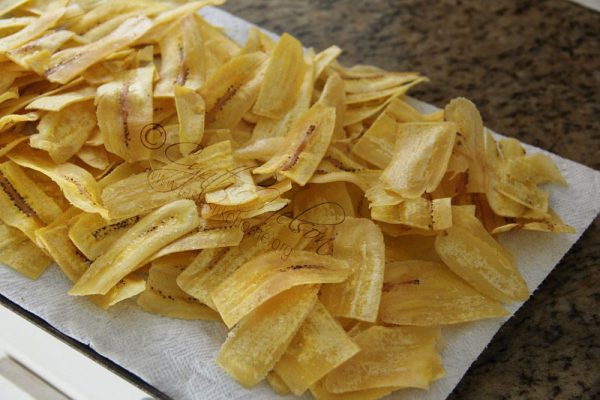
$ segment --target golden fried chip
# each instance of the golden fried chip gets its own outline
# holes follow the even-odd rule
[[[440,357],[436,351],[436,344],[439,339],[440,333],[439,328],[421,327],[390,327],[374,326],[363,331],[352,338],[362,351],[330,373],[325,380],[325,388],[334,393],[342,393],[360,390],[391,387],[400,388],[410,387],[427,389],[432,381],[443,376]]]
[[[299,396],[329,372],[354,355],[360,350],[344,330],[321,303],[317,301],[314,307],[307,317],[285,352],[275,366],[274,370],[294,394]]]
[[[127,19],[116,29],[108,35],[94,42],[77,47],[68,48],[60,51],[52,55],[49,61],[49,66],[44,73],[47,79],[52,82],[67,83],[83,71],[101,59],[123,48],[136,40],[144,34],[153,24],[151,20],[143,16],[138,16]]]
[[[37,39],[29,42],[6,53],[8,58],[25,69],[29,69],[34,70],[37,74],[42,74],[51,54],[58,50],[61,46],[74,37],[75,33],[65,30],[58,30],[56,31],[51,31]]]
[[[306,60],[306,67],[302,82],[295,102],[285,115],[278,119],[266,118],[259,118],[253,131],[252,136],[252,142],[258,142],[265,139],[269,139],[281,137],[285,137],[288,133],[290,129],[310,107],[313,92],[314,82],[314,76],[315,66],[311,59]]]
[[[141,266],[143,262],[162,247],[189,232],[199,225],[199,220],[195,205],[191,200],[177,200],[162,207],[141,219],[113,244],[108,251],[95,260],[70,290],[69,294],[78,295],[105,294],[124,277]]]
[[[0,193],[0,203],[2,210],[0,218],[5,224],[18,229],[34,242],[36,241],[35,230],[54,220],[62,211],[56,202],[42,190],[35,183],[18,165],[11,161],[0,164],[0,186],[2,190]]]
[[[382,174],[381,179],[386,184],[386,188],[397,192],[406,198],[413,199],[418,197],[425,192],[432,192],[439,184],[445,172],[455,139],[456,127],[453,123],[408,123],[400,125],[395,145],[393,158]]]
[[[281,36],[270,57],[268,66],[265,72],[264,80],[253,108],[253,112],[258,115],[276,119],[281,117],[294,103],[303,79],[306,67],[303,58],[303,48],[300,42],[286,33]]]
[[[306,111],[290,130],[285,141],[285,147],[280,149],[278,153],[265,164],[253,170],[255,174],[271,173],[277,171],[301,185],[305,185],[311,177],[325,153],[330,142],[335,126],[335,109],[317,103],[307,111]]]
[[[365,321],[374,322],[377,318],[384,275],[385,261],[385,249],[383,236],[379,228],[371,220],[360,218],[346,218],[343,222],[335,227],[336,236],[333,245],[333,256],[347,262],[351,268],[353,273],[345,282],[334,284],[322,285],[321,301],[333,315]]]
[[[206,117],[205,122],[207,128],[214,129],[224,128],[230,129],[235,127],[250,108],[258,95],[266,62],[264,53],[256,52],[235,57],[226,63],[210,76],[199,91],[205,101],[206,107]]]
[[[282,260],[286,260],[302,237],[290,230],[288,224],[292,221],[282,216],[277,216],[276,218],[260,221],[247,220],[241,223],[245,236],[237,247],[203,250],[198,256],[177,278],[177,283],[184,291],[215,309],[211,295],[216,288],[242,265],[261,254],[271,250],[278,251]]]
[[[103,254],[107,252],[114,243],[131,227],[140,220],[141,217],[137,216],[115,221],[107,221],[98,214],[93,214],[83,213],[73,219],[68,233],[69,237],[73,243],[88,259],[93,261]]]
[[[380,317],[383,322],[399,325],[434,326],[459,323],[487,318],[500,317],[507,315],[501,304],[482,295],[455,275],[446,267],[442,264],[423,261],[410,260],[387,265],[381,303]]]
[[[174,200],[183,198],[198,199],[206,192],[224,187],[234,182],[233,174],[229,170],[233,165],[233,158],[231,152],[231,145],[229,141],[224,141],[199,150],[183,158],[175,159],[163,166],[152,170],[139,173],[107,185],[102,192],[102,199],[111,219],[117,219],[130,217],[149,211]]]
[[[12,152],[8,155],[11,160],[22,167],[29,168],[42,173],[54,181],[61,189],[67,200],[73,205],[87,212],[94,213],[98,213],[103,216],[106,216],[106,210],[101,204],[99,200],[99,188],[97,183],[93,177],[85,170],[73,164],[69,163],[55,164],[38,151],[29,150],[25,151]]]
[[[344,82],[338,74],[333,74],[328,77],[320,97],[319,102],[329,107],[334,107],[336,110],[336,121],[333,136],[333,140],[344,139],[345,135],[343,127],[344,118],[344,114],[346,106],[346,100],[344,88]]]
[[[303,285],[288,290],[274,297],[260,306],[233,328],[221,349],[217,358],[219,365],[223,368],[244,387],[251,387],[261,381],[275,365],[290,343],[317,300],[318,285]]]
[[[182,319],[197,320],[220,320],[219,315],[214,311],[201,303],[196,299],[183,292],[176,284],[176,278],[181,271],[191,262],[192,258],[188,255],[177,254],[163,257],[154,261],[150,268],[146,288],[137,299],[137,303],[145,311],[169,317]]]
[[[375,400],[383,398],[393,392],[396,388],[381,388],[360,390],[351,392],[337,393],[333,393],[327,390],[325,386],[325,379],[322,380],[314,384],[310,389],[312,395],[318,400]]]
[[[529,295],[527,285],[516,267],[514,258],[489,235],[481,223],[474,217],[472,224],[478,228],[476,232],[471,226],[453,226],[437,237],[435,244],[436,251],[445,264],[449,266],[451,270],[485,295],[494,299],[504,302],[523,301],[527,299]]]
[[[284,291],[296,286],[344,281],[351,272],[349,265],[345,261],[326,256],[318,255],[312,252],[295,250],[283,261],[280,253],[276,251],[268,252],[252,259],[244,264],[213,290],[211,297],[224,322],[228,327],[232,327],[245,316],[271,298]]]
[[[103,142],[107,150],[119,156],[129,162],[133,162],[148,159],[153,145],[147,143],[148,139],[145,135],[152,122],[153,109],[151,96],[154,70],[153,66],[126,71],[118,80],[107,83],[99,87],[96,94],[96,100],[98,125],[103,138]]]
[[[485,151],[485,139],[483,131],[483,124],[480,113],[472,102],[466,99],[461,97],[452,100],[444,109],[445,120],[455,123],[458,131],[464,139],[464,144],[469,155],[469,177],[467,185],[467,192],[472,193],[484,193],[487,189],[486,177],[487,165]]]
[[[162,257],[169,254],[195,250],[211,249],[236,246],[240,243],[244,235],[240,224],[221,224],[214,226],[201,222],[201,226],[177,240],[159,250],[152,258]]]
[[[271,370],[266,377],[267,381],[273,390],[274,391],[281,396],[285,396],[290,393],[290,390],[285,383],[277,373]]]
[[[42,35],[47,30],[53,27],[65,13],[66,8],[57,8],[44,14],[37,18],[31,23],[21,30],[13,34],[0,39],[0,53],[4,53],[22,45]]]
[[[14,269],[30,279],[36,279],[41,276],[48,266],[52,263],[52,259],[47,255],[33,242],[24,234],[20,231],[0,221],[0,263],[4,264]]]
[[[34,109],[48,111],[58,112],[66,107],[76,103],[83,102],[89,100],[94,99],[96,92],[95,88],[86,86],[71,92],[62,93],[53,95],[39,97],[30,103],[24,108],[29,109]]]
[[[97,122],[94,108],[91,102],[81,102],[66,107],[60,111],[47,113],[40,121],[38,125],[38,133],[30,137],[30,147],[40,149],[47,151],[54,162],[59,164],[68,160],[79,151],[95,127]]]
[[[175,86],[174,90],[174,94],[179,126],[180,151],[183,155],[187,155],[195,149],[202,141],[204,133],[204,120],[205,106],[203,98],[193,90],[187,87],[181,86]]]

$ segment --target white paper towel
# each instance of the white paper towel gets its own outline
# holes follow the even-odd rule
[[[176,399],[256,399],[279,398],[264,383],[251,390],[242,388],[217,366],[215,359],[219,348],[226,336],[226,330],[217,323],[169,319],[145,313],[129,302],[118,305],[105,312],[83,299],[66,295],[71,284],[54,265],[38,281],[31,281],[9,268],[0,266],[0,293],[45,320],[65,334],[90,346],[99,353],[137,375],[159,390]],[[585,230],[600,210],[600,172],[550,153],[571,186],[551,188],[551,205],[565,221],[577,229],[576,235],[561,235],[531,232],[516,232],[503,235],[502,242],[516,255],[520,270],[532,291],[538,286]],[[445,399],[471,364],[483,350],[507,318],[482,321],[445,328],[443,334],[447,344],[443,356],[446,377],[434,383],[429,391],[411,390],[395,393],[391,399]],[[234,39],[243,42],[250,24],[221,10],[207,9],[202,12],[210,22],[223,26]],[[415,105],[425,112],[435,110],[432,106],[415,101]],[[515,304],[507,307],[512,315],[522,304]],[[527,151],[542,151],[528,145]]]

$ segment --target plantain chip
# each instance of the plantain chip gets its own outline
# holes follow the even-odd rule
[[[427,389],[432,381],[443,376],[440,357],[436,351],[436,344],[439,339],[440,333],[439,328],[431,327],[392,327],[374,326],[357,334],[353,339],[361,351],[329,374],[326,379],[325,386],[328,390],[334,393],[341,393],[361,390],[390,387],[399,388],[409,387]]]
[[[360,218],[346,218],[343,222],[335,227],[336,235],[333,245],[333,256],[347,262],[351,267],[353,274],[345,282],[334,284],[327,284],[322,286],[321,301],[333,315],[365,321],[374,322],[377,318],[384,275],[385,261],[385,248],[383,235],[378,227],[371,220]]]
[[[306,67],[303,58],[303,48],[300,42],[286,33],[281,36],[270,57],[268,66],[265,72],[264,80],[253,108],[253,112],[258,115],[274,119],[279,118],[290,108],[295,101],[304,77]]]
[[[453,226],[437,237],[435,244],[435,248],[439,256],[450,269],[486,296],[499,301],[505,302],[522,301],[527,299],[529,292],[526,284],[515,265],[514,258],[489,235],[479,221],[474,219],[472,224],[478,226],[477,237],[473,229],[463,226]]]
[[[388,264],[386,268],[385,280],[381,302],[380,317],[383,322],[398,325],[433,326],[459,323],[487,318],[502,317],[507,315],[501,304],[484,296],[468,285],[442,264],[413,260]]]
[[[230,129],[235,127],[250,108],[258,95],[267,59],[263,53],[256,52],[235,57],[223,65],[209,77],[200,90],[200,93],[204,99],[206,106],[206,112],[205,123],[207,128],[214,129]]]
[[[7,265],[30,279],[36,279],[40,277],[46,269],[52,263],[52,259],[47,255],[33,242],[22,232],[0,221],[0,263]]]
[[[346,279],[351,272],[346,262],[327,256],[318,255],[312,252],[298,250],[293,252],[283,261],[278,251],[271,251],[250,260],[241,266],[216,288],[212,292],[212,299],[223,320],[228,327],[232,327],[245,316],[269,299],[284,291],[296,286],[314,284],[340,282]]]
[[[328,373],[353,356],[360,350],[336,320],[332,317],[324,306],[318,300],[314,307],[307,317],[287,349],[273,369],[294,394],[299,396]]]
[[[285,140],[286,144],[278,153],[263,165],[253,170],[254,174],[272,173],[277,171],[301,185],[305,185],[311,177],[325,153],[330,142],[335,126],[335,109],[318,103],[306,111],[290,130]]]
[[[55,164],[50,160],[38,151],[32,150],[21,150],[13,152],[8,155],[11,160],[22,167],[29,168],[42,173],[54,181],[61,189],[65,197],[71,204],[80,209],[92,213],[98,213],[103,216],[106,216],[106,210],[101,204],[99,200],[99,188],[97,183],[90,173],[82,168],[70,163]]]
[[[205,106],[203,98],[193,90],[184,86],[175,86],[174,90],[174,94],[179,126],[180,151],[182,155],[187,155],[195,149],[202,141],[204,133],[204,120]]]
[[[125,20],[119,27],[109,34],[94,42],[77,47],[64,49],[54,54],[50,58],[48,68],[43,72],[48,80],[52,82],[67,83],[83,71],[103,58],[123,48],[136,40],[144,34],[152,25],[152,21],[142,15]]]
[[[60,111],[56,112],[50,112],[41,119],[38,125],[38,129],[39,133],[30,137],[30,147],[40,149],[47,151],[50,156],[55,163],[59,164],[68,160],[79,151],[90,135],[96,124],[96,117],[94,108],[91,102],[83,102],[74,104],[66,107]]]
[[[140,267],[145,260],[162,247],[189,232],[199,225],[199,220],[195,205],[191,200],[177,200],[164,206],[144,217],[134,225],[110,247],[108,251],[96,259],[74,285],[68,293],[72,295],[78,295],[105,294],[123,278],[131,272]],[[145,243],[141,247],[140,243]]]
[[[148,144],[149,139],[145,136],[147,128],[151,126],[153,109],[152,102],[152,87],[154,68],[150,66],[127,71],[121,74],[118,80],[112,81],[103,85],[98,88],[95,101],[98,123],[105,147],[110,152],[119,156],[130,163],[150,158],[152,144]]]
[[[318,285],[302,285],[283,292],[264,303],[245,318],[230,332],[217,357],[217,363],[244,387],[252,387],[265,378],[285,351],[317,300]]]
[[[201,303],[196,299],[183,292],[176,284],[176,278],[181,271],[191,262],[192,258],[183,254],[176,254],[163,257],[154,261],[150,267],[145,289],[140,295],[137,300],[137,304],[143,309],[148,312],[174,318],[193,320],[220,320],[219,315],[214,311]]]
[[[400,125],[395,145],[393,158],[383,172],[381,178],[388,189],[392,190],[409,199],[417,198],[425,192],[433,192],[439,184],[446,170],[455,139],[456,129],[455,124],[442,122],[440,123],[408,123]]]

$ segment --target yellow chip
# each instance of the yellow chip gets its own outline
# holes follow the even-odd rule
[[[353,339],[359,346],[361,351],[329,374],[325,381],[326,389],[334,393],[351,392],[361,390],[392,387],[397,388],[405,388],[409,387],[427,389],[432,381],[443,376],[440,357],[436,350],[436,344],[439,339],[440,333],[439,328],[423,327],[390,327],[374,326],[357,334]]]
[[[130,217],[149,211],[174,200],[184,198],[197,200],[202,198],[205,192],[221,188],[233,183],[233,177],[229,170],[233,165],[233,160],[230,141],[224,141],[199,150],[183,158],[175,159],[161,167],[152,170],[139,173],[107,185],[102,192],[102,200],[107,209],[111,219],[118,219]]]
[[[65,8],[57,8],[46,13],[45,13],[21,30],[11,35],[0,39],[0,52],[4,53],[22,45],[42,35],[47,30],[53,27],[65,13],[67,9]]]
[[[57,112],[75,103],[82,102],[93,99],[95,96],[96,90],[92,87],[84,87],[71,92],[39,97],[27,105],[25,109],[33,109]]]
[[[166,246],[153,255],[153,258],[163,257],[169,254],[195,250],[211,249],[216,248],[230,247],[239,245],[244,235],[240,224],[232,224],[212,226],[206,224],[205,226],[201,226],[177,240]]]
[[[285,147],[279,150],[277,154],[262,166],[254,169],[253,173],[257,174],[270,173],[277,171],[301,185],[305,185],[311,177],[324,155],[331,140],[335,124],[335,109],[318,103],[306,111],[290,130],[285,140]]]
[[[66,83],[95,63],[105,57],[123,48],[136,40],[144,34],[152,25],[152,21],[147,18],[142,16],[128,18],[116,29],[108,35],[94,42],[82,46],[65,49],[58,52],[52,55],[49,61],[49,66],[44,73],[48,80],[52,82]]]
[[[34,242],[36,241],[35,230],[54,220],[62,211],[56,202],[42,190],[36,184],[19,166],[11,161],[0,164],[0,202],[2,209],[0,218],[5,224],[18,229]]]
[[[280,38],[271,55],[268,66],[265,73],[264,82],[261,88],[253,108],[253,112],[258,115],[270,118],[279,118],[291,107],[295,100],[302,82],[306,67],[303,58],[303,48],[300,42],[285,32]]]
[[[256,52],[235,57],[222,66],[210,76],[200,90],[206,105],[206,118],[205,123],[208,128],[213,129],[226,128],[230,129],[236,126],[252,105],[258,95],[265,65],[266,58],[263,53]]]
[[[60,30],[56,31],[52,31],[35,40],[29,42],[6,53],[7,57],[25,69],[31,69],[38,73],[42,73],[50,54],[55,52],[65,43],[74,37],[74,33],[66,30]]]
[[[379,228],[371,220],[359,218],[346,218],[342,223],[336,226],[335,231],[336,235],[333,244],[333,256],[347,262],[353,273],[344,283],[323,285],[321,299],[323,303],[333,315],[365,321],[374,322],[377,318],[384,275],[385,261],[385,249],[383,236]]]
[[[252,142],[257,142],[262,140],[286,136],[290,129],[310,107],[313,93],[315,65],[311,60],[305,60],[307,64],[301,85],[295,102],[285,115],[278,119],[260,117],[257,122],[252,135]]]
[[[290,393],[290,390],[285,383],[277,373],[272,371],[266,376],[267,381],[273,390],[274,391],[281,396],[285,396]]]
[[[203,98],[192,89],[182,86],[175,86],[174,93],[179,125],[179,129],[180,151],[183,155],[187,155],[195,149],[202,141],[204,133],[204,120],[205,106]]]
[[[290,289],[269,300],[254,311],[244,319],[230,332],[217,357],[217,363],[244,387],[252,387],[262,380],[274,366],[286,349],[317,300],[318,285],[305,285]]]
[[[101,204],[99,200],[99,188],[97,183],[89,172],[71,163],[55,164],[38,151],[29,150],[9,153],[9,158],[20,166],[38,171],[52,179],[61,189],[67,200],[73,205],[87,212],[94,213],[98,213],[103,216],[106,216],[106,210]]]
[[[395,144],[394,154],[390,163],[383,172],[381,178],[387,188],[397,192],[406,198],[412,199],[420,196],[425,192],[432,192],[439,184],[445,172],[455,139],[456,127],[453,123],[419,123],[401,124]]]
[[[109,153],[101,146],[93,146],[83,145],[79,150],[76,155],[79,159],[92,168],[100,170],[104,170],[110,166],[111,162],[109,158]]]
[[[47,255],[33,242],[24,234],[20,231],[7,225],[0,221],[0,263],[4,264],[14,269],[30,279],[37,279],[46,269],[52,263],[52,259]]]
[[[337,73],[329,76],[326,82],[320,97],[319,102],[329,107],[334,107],[336,110],[336,121],[333,136],[333,140],[343,139],[345,135],[343,127],[345,109],[346,107],[346,101],[344,89],[344,82]]]
[[[470,156],[468,173],[469,177],[467,185],[467,192],[472,193],[481,193],[486,192],[487,188],[486,177],[487,165],[485,151],[485,139],[483,131],[483,124],[480,113],[472,102],[464,98],[455,98],[444,109],[445,120],[455,123],[464,140],[465,147]]]
[[[94,260],[108,251],[113,244],[131,227],[140,220],[141,217],[137,216],[115,221],[107,221],[98,214],[92,214],[82,213],[74,219],[70,226],[68,234],[74,245],[90,260]]]
[[[68,294],[77,295],[105,294],[125,276],[141,266],[143,262],[162,247],[198,227],[199,221],[195,205],[191,200],[178,200],[164,206],[143,218],[134,225],[119,239],[112,245],[108,251],[95,260],[71,289]]]
[[[499,303],[482,295],[455,275],[446,267],[442,264],[412,260],[387,265],[381,302],[380,319],[386,323],[400,325],[433,326],[459,323],[481,319],[506,316],[507,313]]]
[[[228,327],[232,327],[245,316],[271,298],[284,291],[296,286],[314,284],[340,282],[344,281],[351,272],[349,265],[345,261],[326,256],[318,255],[312,252],[295,250],[283,261],[280,253],[276,251],[268,252],[252,259],[244,264],[212,291],[212,299],[223,320]]]
[[[434,246],[436,235],[411,235],[407,234],[402,236],[392,237],[387,235],[384,237],[386,248],[386,263],[410,260],[418,260],[434,262],[441,262],[441,260],[437,254]]]
[[[323,379],[312,386],[310,389],[312,395],[318,400],[375,400],[383,398],[393,392],[396,388],[383,388],[360,390],[351,392],[337,393],[333,393],[327,390],[325,386],[325,379]]]
[[[301,239],[300,235],[296,234],[289,229],[289,220],[282,216],[264,221],[257,221],[247,220],[241,223],[245,234],[244,238],[237,247],[203,250],[193,262],[177,277],[177,283],[184,291],[215,309],[211,295],[216,288],[242,265],[257,256],[270,250],[278,251],[281,259],[286,259],[291,253]]]
[[[164,257],[153,262],[149,270],[148,279],[146,283],[146,288],[137,299],[137,304],[141,306],[145,311],[169,317],[182,319],[197,320],[220,320],[219,315],[214,311],[208,307],[202,304],[196,299],[183,292],[176,284],[176,277],[188,264],[193,259],[189,256],[178,254]]]
[[[453,226],[437,237],[435,245],[436,250],[441,259],[458,275],[485,295],[494,299],[504,302],[523,301],[527,299],[529,295],[527,285],[519,273],[512,256],[507,255],[507,251],[488,234],[480,223],[473,221],[473,225],[478,226],[478,231],[462,226]]]
[[[38,125],[38,129],[39,133],[30,137],[30,146],[34,148],[46,150],[55,163],[62,163],[68,160],[79,151],[88,138],[95,127],[97,122],[94,108],[91,102],[83,102],[74,104],[66,107],[60,111],[56,112],[50,112],[43,117]]]
[[[317,302],[307,317],[287,349],[273,369],[294,394],[299,396],[329,372],[357,353],[360,349],[321,303]]]
[[[119,156],[129,162],[133,162],[148,159],[153,146],[148,144],[145,135],[147,128],[151,126],[153,109],[152,104],[152,87],[154,68],[150,66],[127,71],[117,80],[102,85],[97,89],[96,100],[98,125],[103,138],[103,142],[107,150]]]

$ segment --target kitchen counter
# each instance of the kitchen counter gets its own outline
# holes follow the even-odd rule
[[[432,82],[411,93],[416,97],[441,107],[455,96],[466,96],[477,104],[488,127],[596,169],[600,167],[600,14],[564,0],[534,1],[386,0],[359,1],[230,0],[223,8],[276,33],[288,32],[319,51],[335,43],[346,51],[340,60],[347,65],[356,63],[371,64],[391,70],[416,70],[429,77]],[[598,217],[532,297],[500,331],[451,395],[450,399],[593,398],[600,397],[600,350],[598,329],[600,324],[600,223]]]

